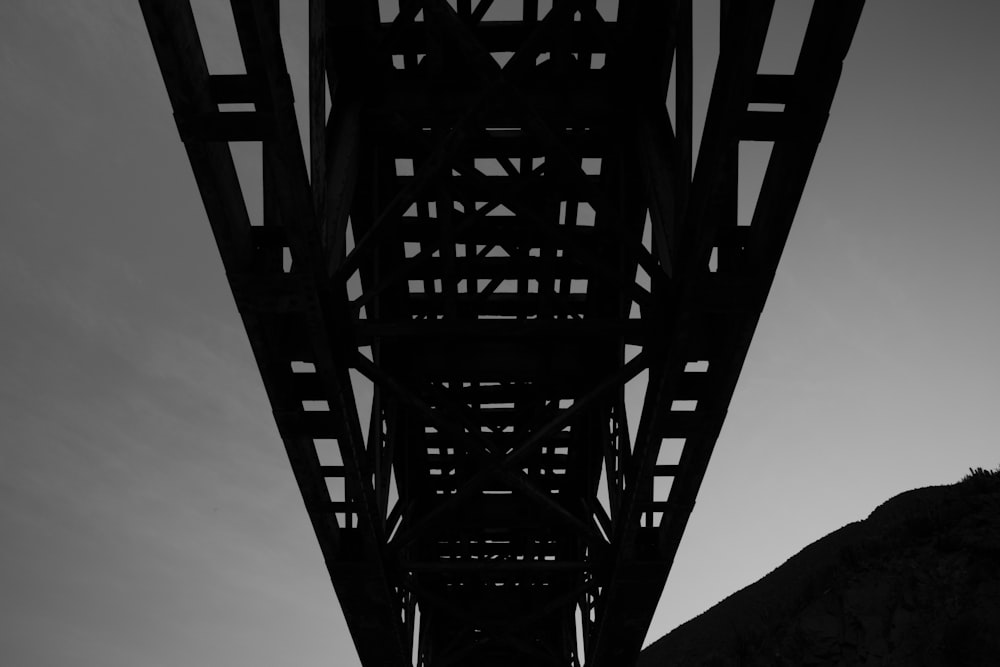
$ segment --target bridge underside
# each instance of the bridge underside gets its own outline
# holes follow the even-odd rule
[[[177,121],[294,473],[364,665],[629,665],[638,654],[719,432],[816,150],[862,0],[816,0],[794,74],[758,73],[773,1],[722,1],[719,58],[697,158],[692,166],[692,0],[623,0],[611,9],[593,0],[510,1],[426,0],[383,2],[310,1],[308,156],[297,125],[274,0],[238,0],[231,3],[246,72],[210,74],[187,0],[140,0]],[[771,148],[753,215],[738,216],[739,146],[752,140]],[[239,182],[231,143],[260,144],[262,186]],[[263,187],[263,215],[252,221],[242,188]],[[642,405],[637,427],[625,419],[628,402]]]

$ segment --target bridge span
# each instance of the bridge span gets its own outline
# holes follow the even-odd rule
[[[189,0],[139,0],[181,136],[305,506],[362,662],[367,667],[478,665],[618,667],[635,663],[706,470],[820,140],[863,0],[815,0],[794,73],[759,72],[774,0],[721,0],[717,68],[694,161],[692,0],[393,0],[309,0],[307,134],[300,134],[275,0],[232,0],[232,13],[245,70],[210,72]],[[762,141],[770,148],[758,197],[746,214],[739,213],[740,147]],[[259,181],[241,183],[231,147],[237,141],[260,146]],[[251,187],[264,193],[259,217],[246,202]],[[631,399],[639,420],[630,428],[626,411]]]

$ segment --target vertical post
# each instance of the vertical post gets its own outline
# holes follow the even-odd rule
[[[326,89],[326,0],[309,0],[309,42],[308,47],[309,69],[310,177],[313,195],[313,203],[319,220],[323,220],[326,184]]]

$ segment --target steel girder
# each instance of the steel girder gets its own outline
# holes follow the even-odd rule
[[[308,157],[302,149],[274,0],[233,0],[232,7],[246,73],[209,74],[188,1],[140,0],[177,121],[293,470],[359,654],[365,665],[600,665],[634,664],[716,441],[822,132],[862,0],[816,0],[794,74],[772,75],[757,72],[773,1],[722,1],[719,60],[695,169],[692,165],[692,1],[622,0],[615,18],[603,15],[592,0],[557,0],[540,16],[537,0],[520,1],[516,20],[492,19],[490,0],[411,0],[386,15],[375,1],[310,1]],[[736,220],[739,142],[767,141],[773,145],[752,219]],[[261,144],[263,220],[251,222],[230,147],[236,141]],[[626,419],[626,385],[638,377],[647,384],[634,443]],[[673,72],[673,109],[664,105]]]

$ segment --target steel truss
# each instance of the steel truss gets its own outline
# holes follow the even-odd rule
[[[521,21],[490,20],[491,0],[400,0],[398,11],[382,18],[376,1],[310,0],[308,158],[303,152],[279,30],[276,0],[232,0],[246,74],[210,74],[188,0],[140,0],[174,112],[293,470],[362,662],[366,665],[629,665],[636,659],[707,466],[818,145],[863,0],[816,0],[794,75],[757,73],[774,1],[722,1],[719,60],[696,165],[692,171],[692,0],[621,0],[616,21],[606,20],[590,0],[556,0],[542,17],[536,0],[524,0]],[[750,224],[737,221],[738,149],[746,140],[772,143],[763,183]],[[251,223],[229,143],[256,142],[262,146],[263,220]],[[625,384],[639,376],[647,385],[634,443],[625,419]],[[665,104],[673,72],[672,110]]]

